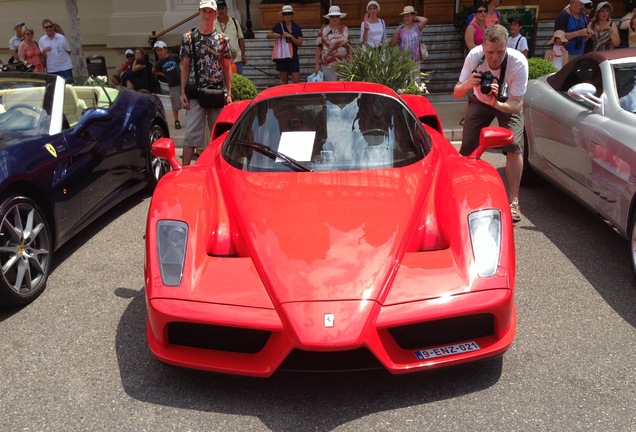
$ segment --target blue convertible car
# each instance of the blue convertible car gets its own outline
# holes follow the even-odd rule
[[[163,159],[152,158],[151,143],[169,134],[163,106],[158,98],[151,94],[104,86],[94,79],[75,79],[73,85],[54,75],[0,72],[0,306],[14,306],[31,302],[43,291],[51,266],[52,252],[102,214],[132,194],[153,186],[169,168]]]

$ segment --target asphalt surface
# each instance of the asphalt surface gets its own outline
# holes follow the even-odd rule
[[[543,184],[521,190],[521,208],[525,218],[515,228],[518,265],[517,284],[518,330],[514,344],[505,355],[497,360],[405,376],[393,376],[383,371],[332,374],[278,373],[266,380],[217,375],[165,366],[154,359],[146,347],[143,285],[144,229],[149,197],[137,196],[109,213],[56,253],[46,292],[34,303],[21,309],[0,312],[0,431],[424,431],[636,431],[636,284],[630,270],[626,240],[553,187]],[[500,168],[504,158],[499,155],[487,154],[485,158]]]

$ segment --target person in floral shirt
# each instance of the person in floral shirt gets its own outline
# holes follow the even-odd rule
[[[232,56],[229,38],[216,30],[214,26],[214,21],[217,15],[217,6],[215,0],[201,0],[199,9],[200,13],[201,23],[198,27],[187,33],[183,37],[180,48],[181,64],[181,99],[182,105],[188,112],[186,118],[186,130],[183,149],[183,162],[185,166],[190,165],[195,149],[204,146],[205,127],[206,121],[211,131],[221,109],[205,109],[200,106],[197,99],[191,94],[186,92],[186,88],[206,87],[210,85],[225,89],[225,104],[231,103],[231,87],[232,83],[231,60]],[[194,69],[196,59],[197,74]],[[196,83],[196,75],[199,75]]]

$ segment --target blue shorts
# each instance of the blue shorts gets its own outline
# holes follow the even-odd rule
[[[300,69],[299,60],[298,55],[295,53],[294,57],[288,61],[276,61],[276,70],[279,72],[295,73],[299,73]]]

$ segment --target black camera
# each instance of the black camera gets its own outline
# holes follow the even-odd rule
[[[499,79],[493,75],[490,71],[479,72],[474,69],[473,73],[479,73],[481,81],[480,84],[480,89],[483,94],[489,94],[492,90],[492,85],[494,81],[499,82]],[[504,83],[500,85],[497,100],[500,102],[506,102],[509,97],[509,88],[508,84],[504,82]]]

